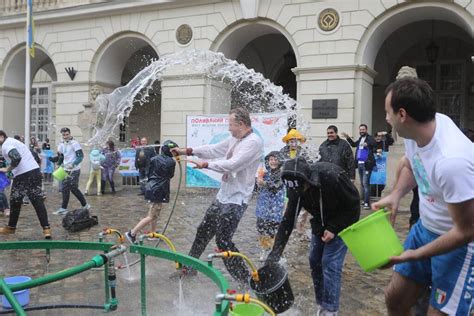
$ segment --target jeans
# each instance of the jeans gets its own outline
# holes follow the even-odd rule
[[[79,184],[80,170],[75,170],[70,173],[63,181],[62,198],[62,208],[66,210],[68,205],[70,196],[71,191],[75,197],[79,200],[81,206],[86,206],[87,204],[84,196],[78,187]]]
[[[360,179],[361,189],[363,192],[363,197],[364,203],[365,203],[369,204],[370,194],[370,182],[371,172],[373,171],[367,171],[364,164],[358,164],[359,177]]]
[[[344,260],[347,250],[347,248],[340,237],[336,237],[327,243],[323,242],[320,237],[313,234],[310,246],[309,259],[311,272],[317,303],[325,310],[333,312],[337,312],[339,309],[339,303],[341,284],[341,276]]]
[[[0,210],[8,209],[10,208],[9,205],[8,200],[4,191],[0,191]]]
[[[189,253],[191,257],[199,258],[204,251],[211,239],[215,236],[217,246],[220,250],[225,251],[240,252],[232,241],[233,234],[236,230],[246,208],[246,204],[241,205],[233,204],[223,204],[215,200],[208,209],[203,219],[198,227],[195,239]],[[224,263],[227,269],[233,278],[247,284],[250,275],[242,258],[238,257],[224,258]]]

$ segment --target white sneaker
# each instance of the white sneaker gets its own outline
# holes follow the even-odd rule
[[[69,212],[68,211],[68,210],[63,208],[59,208],[58,210],[53,212],[54,215],[64,215]]]
[[[89,210],[91,208],[90,204],[87,203],[86,205],[81,207],[81,208],[85,210]]]
[[[84,195],[88,196],[86,195],[88,195],[88,191],[86,189],[84,192]]]

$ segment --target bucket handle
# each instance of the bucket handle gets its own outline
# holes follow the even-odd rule
[[[377,211],[374,212],[368,216],[364,218],[358,222],[359,224],[364,222],[369,219],[373,219],[374,217],[381,216],[387,216],[391,214],[392,213],[385,208],[382,208]],[[348,231],[352,231],[356,230],[356,227],[352,227],[354,226],[352,225],[346,229],[350,230]]]

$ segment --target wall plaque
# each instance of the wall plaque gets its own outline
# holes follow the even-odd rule
[[[333,30],[338,26],[339,22],[339,15],[337,11],[331,8],[322,11],[319,15],[318,20],[318,24],[321,30],[328,32]]]
[[[191,41],[193,34],[192,30],[190,26],[186,24],[181,24],[176,31],[176,38],[179,44],[184,45],[188,44]]]
[[[312,118],[314,119],[329,118],[337,118],[337,111],[338,99],[322,99],[318,100],[312,100]]]

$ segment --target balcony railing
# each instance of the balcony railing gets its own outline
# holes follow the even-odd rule
[[[55,9],[84,5],[102,2],[113,2],[110,0],[33,0],[33,9],[35,12],[40,11],[45,11]],[[0,16],[20,14],[26,12],[27,0],[0,0]]]

